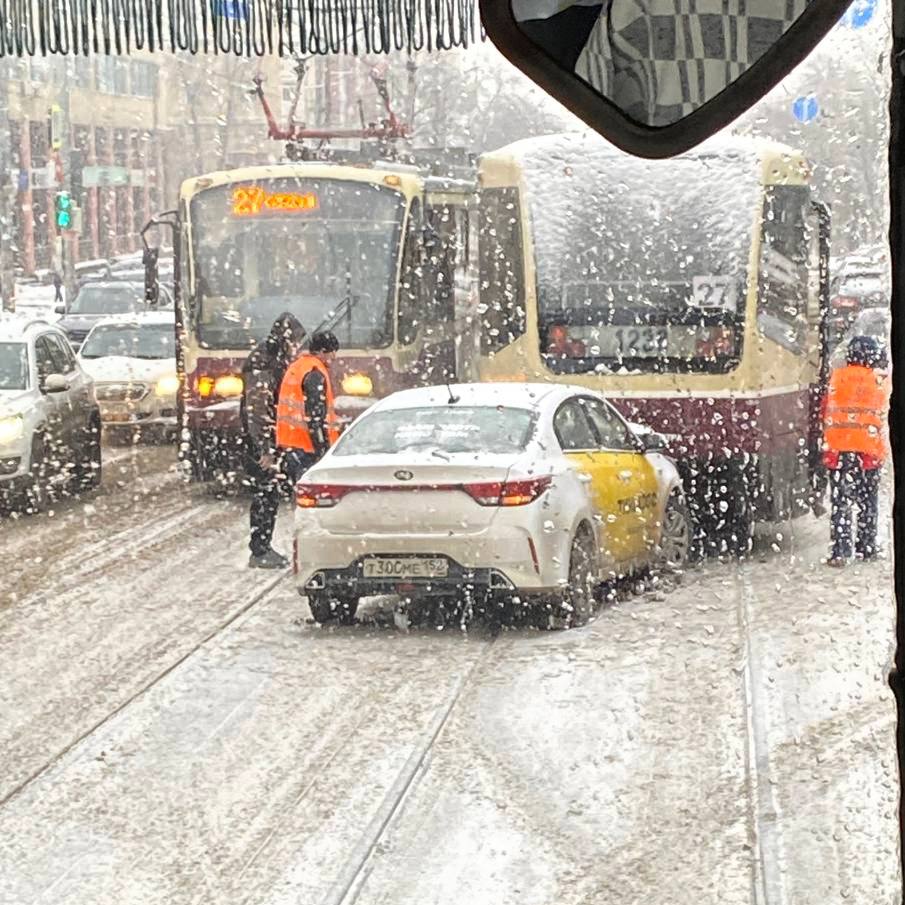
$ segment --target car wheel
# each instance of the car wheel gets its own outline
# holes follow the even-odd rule
[[[26,485],[22,493],[20,508],[25,512],[38,513],[44,511],[49,503],[49,480],[47,472],[46,441],[43,435],[35,435],[32,441],[30,467]]]
[[[589,531],[580,529],[573,540],[571,547],[568,585],[564,590],[560,604],[561,618],[566,628],[585,626],[595,611],[596,603],[595,587],[596,583],[594,566],[595,556],[593,537]]]
[[[100,485],[102,473],[101,426],[99,419],[91,418],[85,432],[82,447],[81,460],[77,463],[74,477],[76,490],[90,490]]]
[[[360,598],[347,596],[339,597],[322,592],[317,592],[309,595],[308,600],[309,606],[312,616],[317,623],[322,624],[337,621],[343,624],[350,624],[354,619]]]
[[[688,561],[692,542],[691,524],[687,506],[685,501],[680,494],[674,493],[669,498],[665,508],[656,558],[658,567],[665,570],[681,570]]]

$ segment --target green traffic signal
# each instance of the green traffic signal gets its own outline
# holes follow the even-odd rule
[[[57,194],[56,199],[56,224],[59,229],[69,229],[72,225],[72,199],[68,192],[62,192]]]

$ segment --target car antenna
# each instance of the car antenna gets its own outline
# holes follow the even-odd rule
[[[456,396],[452,391],[450,383],[447,380],[446,384],[445,384],[449,394],[448,404],[453,405],[460,401],[460,397]]]

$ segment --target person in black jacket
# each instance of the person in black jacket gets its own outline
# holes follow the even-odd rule
[[[244,438],[246,479],[252,490],[250,513],[250,568],[284,568],[289,561],[274,550],[271,545],[280,496],[281,478],[280,462],[276,442],[276,408],[279,390],[285,372],[300,351],[306,332],[299,320],[287,311],[278,317],[265,340],[254,349],[243,366],[243,394],[240,407],[240,415]]]

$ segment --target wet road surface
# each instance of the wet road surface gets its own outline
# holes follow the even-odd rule
[[[678,586],[627,595],[584,629],[561,633],[396,629],[380,610],[358,627],[312,626],[288,576],[246,569],[246,502],[183,485],[166,446],[111,451],[101,492],[37,516],[2,520],[0,536],[7,575],[0,600],[0,904],[242,903],[572,905],[599,903],[893,903],[898,884],[893,705],[885,686],[893,624],[889,560],[836,573],[822,565],[827,525],[812,519],[796,523],[744,564],[713,562],[688,572]],[[288,509],[280,522],[281,546],[288,548]]]

